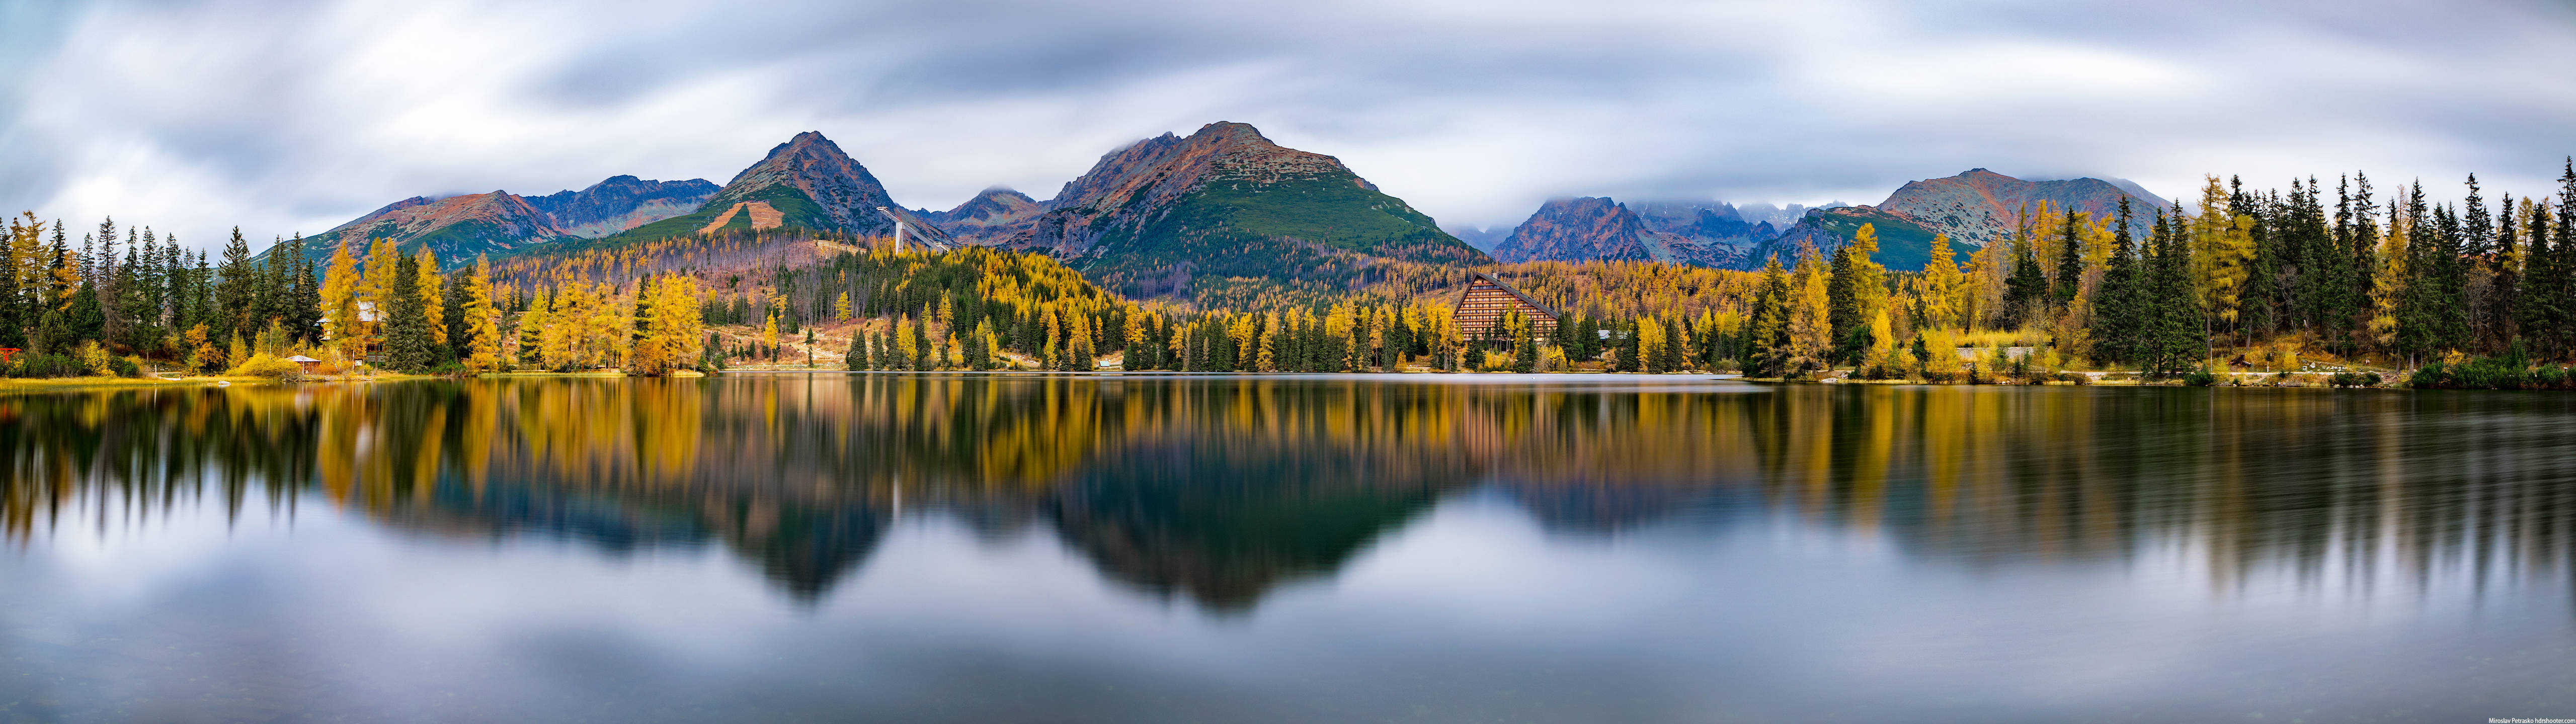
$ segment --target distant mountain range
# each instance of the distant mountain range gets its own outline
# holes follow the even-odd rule
[[[1778,207],[1664,199],[1630,204],[1601,196],[1552,200],[1515,228],[1444,231],[1429,217],[1366,181],[1331,156],[1281,147],[1247,124],[1219,122],[1184,137],[1168,133],[1114,149],[1044,202],[1007,188],[989,189],[949,211],[901,208],[872,173],[818,132],[800,133],[719,187],[704,180],[660,182],[617,175],[585,189],[527,198],[505,192],[402,200],[306,240],[308,256],[325,260],[342,240],[392,239],[406,255],[430,248],[452,269],[482,255],[567,253],[663,239],[778,230],[889,237],[899,216],[913,229],[912,240],[933,246],[982,245],[1048,253],[1125,295],[1188,297],[1211,281],[1332,289],[1378,258],[1463,266],[1489,262],[1635,260],[1741,270],[1757,269],[1774,254],[1789,264],[1803,243],[1831,252],[1867,223],[1878,229],[1880,262],[1900,271],[1921,269],[1934,234],[1948,234],[1960,258],[2009,234],[2014,214],[2039,202],[2107,216],[2126,195],[2142,214],[2168,205],[2126,181],[2091,179],[2028,182],[1981,169],[1906,184],[1877,206]]]
[[[1494,258],[1505,262],[1618,260],[1625,261],[1656,261],[1716,268],[1739,268],[1755,244],[1778,237],[1780,231],[1767,220],[1748,224],[1735,207],[1721,203],[1662,202],[1642,204],[1634,210],[1609,198],[1580,198],[1549,202],[1495,247]]]
[[[1815,209],[1758,207],[1756,214],[1721,202],[1655,202],[1631,207],[1603,197],[1550,201],[1493,247],[1493,257],[1506,262],[1538,261],[1651,260],[1723,269],[1756,270],[1775,254],[1792,266],[1802,244],[1812,243],[1827,254],[1849,241],[1862,225],[1873,225],[1880,244],[1875,260],[1892,269],[1915,272],[1928,262],[1933,236],[1948,234],[1954,255],[1963,260],[1988,243],[2008,238],[2016,214],[2042,203],[2104,218],[2114,213],[2121,197],[2131,197],[2134,215],[2170,207],[2130,182],[2087,178],[2057,181],[2025,181],[1978,168],[1955,176],[1907,183],[1877,207],[1830,205]],[[1777,223],[1787,213],[1798,214],[1786,224]]]
[[[406,255],[426,248],[437,254],[443,265],[452,268],[470,264],[477,255],[503,256],[549,242],[595,238],[622,232],[699,208],[719,188],[704,180],[661,182],[620,175],[578,191],[565,191],[538,197],[522,197],[503,191],[438,198],[418,197],[399,201],[305,240],[307,257],[326,261],[344,239],[363,245],[378,238],[392,241]],[[352,252],[363,257],[363,248]]]

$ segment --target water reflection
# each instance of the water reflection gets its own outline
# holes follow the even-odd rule
[[[702,379],[529,379],[129,390],[0,396],[0,532],[13,545],[160,516],[182,502],[219,502],[229,516],[292,516],[298,500],[320,500],[412,534],[455,537],[556,536],[615,552],[715,544],[734,552],[795,598],[814,601],[866,562],[900,514],[941,509],[999,536],[1048,530],[1112,580],[1219,612],[1246,612],[1286,582],[1334,575],[1365,549],[1466,488],[1497,488],[1558,534],[1602,537],[1661,525],[1712,526],[1786,517],[1859,539],[1886,539],[1919,560],[1970,567],[2133,562],[2146,555],[2188,555],[2221,592],[2263,575],[2367,595],[2429,586],[2453,572],[2479,591],[2496,582],[2564,582],[2576,524],[2576,485],[2561,444],[2576,428],[2576,402],[2557,394],[2099,388],[1764,387],[1671,378],[1517,381],[1407,377],[1111,378],[829,375]]]

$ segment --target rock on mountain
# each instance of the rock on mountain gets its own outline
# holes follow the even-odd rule
[[[1907,216],[1927,227],[1950,235],[1951,240],[1981,246],[2009,237],[2018,214],[2025,208],[2035,209],[2043,201],[2059,209],[2092,214],[2098,219],[2116,212],[2120,198],[2133,195],[2133,215],[2166,207],[2165,202],[2100,179],[2086,178],[2057,181],[2026,181],[1978,168],[1950,177],[1906,183],[1877,208]]]
[[[1644,203],[1634,210],[1609,198],[1579,198],[1550,201],[1495,248],[1494,257],[1505,262],[1543,261],[1648,260],[1715,268],[1738,268],[1754,245],[1779,235],[1768,221],[1748,224],[1731,205],[1688,202]]]
[[[1646,238],[1653,234],[1633,212],[1609,198],[1584,197],[1549,201],[1518,227],[1496,249],[1493,256],[1500,262],[1515,263],[1534,261],[1644,261],[1652,258]]]
[[[546,214],[522,198],[503,191],[440,198],[416,197],[400,201],[305,240],[306,256],[326,262],[343,240],[352,245],[353,256],[363,257],[371,240],[386,239],[407,256],[426,248],[435,253],[446,269],[468,264],[478,255],[505,255],[529,246],[566,238]]]
[[[1636,213],[1647,226],[1659,235],[1659,248],[1650,248],[1660,261],[1714,268],[1736,268],[1742,266],[1754,246],[1779,236],[1779,226],[1768,220],[1752,220],[1742,215],[1736,207],[1723,203],[1677,202],[1649,202],[1638,205]]]
[[[668,182],[645,180],[621,174],[579,191],[566,191],[544,196],[525,198],[529,205],[546,214],[555,228],[565,235],[582,238],[596,238],[632,229],[655,221],[687,214],[697,210],[720,189],[704,179]]]
[[[773,148],[761,161],[743,170],[694,212],[644,225],[601,239],[603,245],[730,231],[748,231],[785,228],[852,233],[873,236],[891,236],[895,225],[877,210],[903,217],[922,242],[946,244],[948,235],[917,213],[895,204],[875,176],[818,132],[804,132]]]
[[[1066,184],[1027,230],[1012,237],[1007,246],[1053,253],[1104,285],[1136,297],[1186,294],[1197,277],[1313,282],[1350,271],[1373,257],[1436,263],[1483,263],[1487,256],[1439,229],[1432,219],[1354,174],[1333,157],[1280,147],[1246,124],[1219,122],[1184,138],[1169,134],[1141,141],[1103,156],[1088,173]]]
[[[947,212],[914,211],[962,244],[992,245],[1005,243],[1031,229],[1038,217],[1052,208],[1052,204],[1040,202],[1014,190],[999,187],[985,190],[972,199]]]

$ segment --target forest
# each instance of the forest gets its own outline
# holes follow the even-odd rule
[[[428,250],[405,256],[384,239],[340,246],[318,270],[295,237],[257,257],[237,229],[214,261],[169,235],[105,220],[74,244],[66,224],[25,213],[10,221],[0,253],[0,348],[21,349],[4,369],[9,376],[295,373],[298,354],[325,375],[365,368],[417,373],[618,370],[645,375],[768,363],[876,369],[1156,369],[1206,371],[1524,370],[1740,371],[1751,377],[1996,381],[2067,380],[2086,370],[2205,383],[2229,372],[2338,373],[2337,382],[2405,370],[2415,386],[2565,386],[2576,342],[2576,160],[2567,161],[2556,194],[2493,197],[2470,175],[2457,202],[2431,203],[2421,181],[2383,192],[2364,173],[2265,191],[2209,176],[2195,203],[2097,216],[2040,206],[2019,210],[2012,234],[1955,264],[1942,237],[1921,272],[1889,271],[1875,262],[1876,231],[1864,225],[1849,243],[1740,273],[1647,262],[1536,263],[1474,266],[1374,257],[1332,285],[1291,286],[1200,275],[1189,299],[1127,300],[1048,256],[987,248],[895,253],[887,240],[781,228],[483,260],[448,273]],[[1458,330],[1449,314],[1470,273],[1501,278],[1559,314],[1551,332],[1515,316],[1488,330]]]

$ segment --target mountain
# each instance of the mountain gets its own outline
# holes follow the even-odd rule
[[[1651,259],[1645,238],[1652,233],[1636,215],[1610,198],[1587,197],[1549,201],[1497,246],[1493,258],[1506,263],[1537,261],[1641,261]]]
[[[504,256],[529,246],[566,238],[547,215],[522,198],[504,191],[439,198],[416,197],[400,201],[305,240],[306,256],[326,262],[344,239],[352,244],[353,256],[365,257],[365,245],[376,239],[390,240],[407,256],[425,248],[434,252],[447,269],[470,263],[478,255]]]
[[[761,161],[743,170],[692,213],[652,222],[599,240],[598,245],[612,245],[729,230],[760,230],[785,228],[852,233],[871,236],[892,236],[895,225],[877,209],[905,218],[924,241],[944,244],[949,236],[919,214],[893,203],[880,182],[865,168],[818,132],[804,132],[773,148]]]
[[[1494,258],[1507,262],[1542,261],[1649,260],[1716,268],[1740,268],[1752,247],[1779,235],[1768,221],[1748,224],[1732,205],[1689,202],[1659,202],[1640,205],[1636,211],[1609,198],[1586,198],[1551,200],[1494,248]]]
[[[424,248],[434,251],[445,268],[454,269],[470,263],[477,255],[504,256],[541,244],[575,238],[593,238],[695,210],[717,187],[703,180],[668,182],[640,180],[632,176],[615,176],[580,191],[566,191],[539,197],[522,197],[502,191],[440,198],[416,197],[397,202],[305,240],[307,257],[325,263],[343,238],[364,246],[374,239],[390,240],[406,255]]]
[[[1713,268],[1739,268],[1749,257],[1750,249],[1759,243],[1778,237],[1781,225],[1767,219],[1756,221],[1743,216],[1736,207],[1725,203],[1677,202],[1649,202],[1638,205],[1636,213],[1648,228],[1659,235],[1661,253],[1655,258],[1664,261]]]
[[[1050,203],[1042,203],[1014,190],[999,187],[985,190],[972,199],[947,212],[914,211],[962,244],[990,245],[1005,243],[1032,228],[1037,218],[1053,207]]]
[[[1474,248],[1490,254],[1505,240],[1509,238],[1513,229],[1509,227],[1502,228],[1479,228],[1473,229],[1455,228],[1445,230],[1454,237]]]
[[[1919,271],[1929,262],[1931,242],[1938,232],[1910,216],[1870,206],[1847,206],[1813,210],[1778,238],[1757,246],[1747,256],[1743,269],[1759,270],[1775,253],[1784,267],[1796,267],[1802,243],[1814,243],[1821,254],[1828,255],[1850,241],[1863,224],[1873,225],[1879,249],[1872,259],[1893,271]],[[1962,265],[1982,246],[1960,242],[1955,236],[1950,239],[1954,262]]]
[[[2134,195],[2133,214],[2144,214],[2167,206],[2166,201],[2098,179],[2086,178],[2057,181],[2026,181],[1978,168],[1950,177],[1910,182],[1893,193],[1877,208],[1909,216],[1927,227],[1949,235],[1954,242],[1964,242],[1981,246],[2009,237],[2017,215],[2025,208],[2033,209],[2043,201],[2059,209],[2093,214],[2096,220],[2115,214],[2120,198]]]
[[[1377,257],[1432,263],[1481,263],[1487,256],[1439,229],[1434,220],[1357,176],[1333,157],[1280,147],[1246,124],[1220,122],[1207,125],[1185,139],[1171,134],[1141,141],[1103,156],[1088,173],[1066,184],[1027,230],[1012,237],[1007,246],[1053,253],[1096,281],[1133,297],[1187,294],[1197,278],[1236,278],[1276,284],[1330,284]]]
[[[579,191],[566,191],[544,196],[525,198],[529,205],[546,214],[554,227],[565,235],[583,238],[595,238],[628,230],[649,223],[690,213],[698,209],[720,188],[704,179],[668,182],[644,180],[621,174]]]
[[[1754,203],[1737,206],[1738,216],[1748,223],[1756,224],[1768,222],[1776,229],[1785,229],[1793,225],[1803,217],[1809,209],[1801,204],[1789,204],[1784,207],[1774,207],[1767,204]],[[1835,208],[1849,206],[1838,201],[1818,208]]]
[[[1814,209],[1772,243],[1752,251],[1747,269],[1757,269],[1770,254],[1778,253],[1784,265],[1794,265],[1800,243],[1812,242],[1827,255],[1849,241],[1863,223],[1875,225],[1881,250],[1873,258],[1893,271],[1918,271],[1929,259],[1929,243],[1935,234],[1947,234],[1955,257],[1962,263],[1979,248],[2010,237],[2017,215],[2027,208],[2035,211],[2039,203],[2105,218],[2116,213],[2121,197],[2132,197],[2133,216],[2169,207],[2132,183],[2088,178],[2052,181],[2025,181],[1978,168],[1950,177],[1906,183],[1880,205]],[[2133,229],[2143,232],[2143,220]]]

